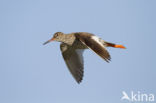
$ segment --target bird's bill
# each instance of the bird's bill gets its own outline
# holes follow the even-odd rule
[[[44,45],[54,40],[54,38],[53,38],[49,40],[42,44]]]

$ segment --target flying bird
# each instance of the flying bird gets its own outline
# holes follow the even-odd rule
[[[52,41],[56,41],[61,42],[60,47],[62,54],[62,55],[67,66],[72,75],[77,82],[78,83],[80,83],[82,81],[84,72],[84,68],[83,51],[88,48],[93,51],[107,62],[109,62],[111,59],[111,57],[109,53],[106,49],[106,47],[110,47],[126,49],[125,48],[123,45],[118,45],[113,43],[107,42],[98,37],[93,34],[85,32],[77,32],[66,34],[65,34],[61,32],[56,32],[50,40],[46,41],[43,45],[44,45]]]

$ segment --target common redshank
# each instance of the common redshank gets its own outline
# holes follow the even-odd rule
[[[52,41],[54,41],[63,42],[60,45],[60,50],[61,48],[62,55],[68,68],[72,75],[79,84],[81,82],[83,78],[84,66],[83,55],[82,55],[84,50],[89,48],[90,49],[93,51],[107,62],[109,62],[111,58],[109,53],[106,49],[106,47],[110,47],[126,49],[125,48],[123,45],[118,45],[113,43],[107,42],[98,37],[93,34],[85,32],[77,32],[66,34],[65,34],[61,32],[56,32],[51,39],[44,43],[43,45],[44,45]]]

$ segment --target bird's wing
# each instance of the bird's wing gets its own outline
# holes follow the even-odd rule
[[[74,49],[73,46],[70,46],[64,43],[63,42],[60,46],[60,48],[62,52],[63,57],[68,68],[72,75],[79,84],[83,78],[83,72],[84,68],[83,59],[83,55],[82,55],[84,50],[82,49]]]
[[[78,34],[75,36],[85,45],[92,50],[98,55],[104,59],[105,61],[109,62],[111,58],[108,51],[106,49],[102,43],[101,39],[93,35],[87,36],[82,35]]]

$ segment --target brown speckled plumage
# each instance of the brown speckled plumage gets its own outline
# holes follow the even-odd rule
[[[53,37],[53,38],[44,43],[45,44],[49,43],[51,41],[55,41],[62,42],[60,46],[61,52],[62,50],[62,55],[65,61],[68,68],[72,75],[79,84],[82,81],[84,72],[84,68],[83,53],[84,50],[89,48],[89,49],[93,50],[93,51],[107,62],[109,62],[111,58],[109,53],[106,49],[105,47],[112,47],[121,48],[125,48],[125,47],[121,45],[117,45],[112,43],[107,42],[96,36],[90,33],[84,32],[78,32],[67,34],[65,34],[61,32],[56,32]]]

